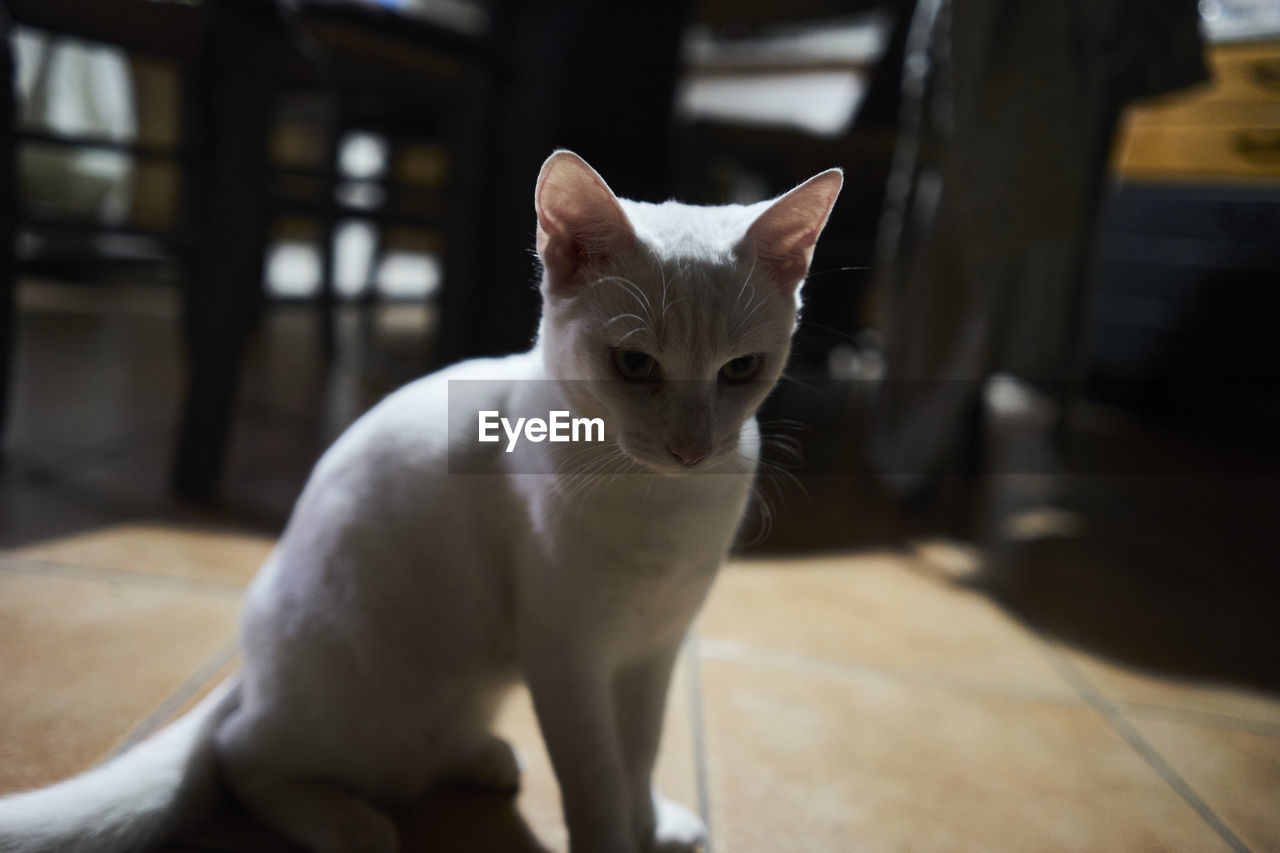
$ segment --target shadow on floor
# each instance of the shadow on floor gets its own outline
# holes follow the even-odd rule
[[[549,853],[517,810],[515,797],[460,789],[442,789],[431,794],[420,803],[400,809],[393,814],[401,836],[401,849],[407,853],[473,853],[477,851],[508,851],[512,853]],[[302,849],[281,838],[237,805],[227,805],[214,819],[165,847],[167,851],[259,853],[301,853]]]
[[[810,397],[791,391],[789,407],[814,427],[802,432],[808,462],[771,493],[773,529],[765,540],[744,550],[746,554],[777,555],[891,548],[915,551],[928,542],[948,542],[957,556],[936,577],[981,591],[1037,633],[1108,658],[1174,676],[1213,678],[1280,692],[1280,621],[1273,616],[1280,597],[1280,572],[1275,571],[1275,519],[1280,518],[1280,461],[1271,449],[1189,432],[1128,416],[1109,417],[1104,430],[1073,428],[1064,446],[1048,432],[1043,417],[998,416],[990,419],[982,437],[983,456],[978,471],[946,474],[927,496],[905,503],[886,490],[862,461],[849,457],[860,444],[861,409],[842,421]],[[814,474],[833,469],[860,473]],[[748,523],[748,540],[760,528]]]

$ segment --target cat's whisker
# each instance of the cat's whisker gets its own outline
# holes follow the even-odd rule
[[[627,472],[628,458],[620,451],[615,448],[586,473],[578,478],[580,482],[565,497],[560,517],[571,508],[578,514],[587,503],[587,498],[602,485],[616,481],[617,477]],[[620,467],[610,470],[611,465],[622,462]]]
[[[609,456],[605,454],[599,454],[594,458],[590,458],[583,460],[579,469],[574,471],[567,472],[566,476],[572,478],[575,484],[582,482],[594,475],[604,468],[610,460]]]
[[[772,532],[776,525],[778,505],[792,489],[797,490],[807,500],[811,499],[803,483],[792,471],[803,463],[802,445],[794,436],[775,433],[777,429],[803,430],[807,428],[804,424],[790,419],[760,423],[760,455],[755,461],[755,478],[752,484],[750,505],[756,517],[757,528],[754,535],[743,544],[746,548],[765,540]]]
[[[665,321],[665,316],[666,310],[672,306],[689,300],[692,297],[686,296],[680,297],[665,305],[664,305],[662,317]]]
[[[641,326],[631,330],[616,340],[615,344],[620,344],[635,334],[641,332],[649,332],[652,336],[652,331],[646,326]]]
[[[833,273],[849,271],[869,271],[873,268],[867,264],[860,266],[844,266],[820,270],[809,273],[802,281],[806,283],[815,278],[829,275]]]
[[[655,254],[654,257],[661,277],[662,283],[661,311],[660,316],[665,321],[666,312],[668,307],[667,299],[668,291],[668,281],[660,259]]]
[[[775,488],[781,490],[780,481],[785,481],[799,490],[807,500],[809,496],[807,489],[793,472],[775,463],[763,463],[761,469],[768,477]]]
[[[742,287],[735,302],[733,310],[736,310],[741,301],[742,297],[750,282],[758,261],[758,255],[753,256],[752,265],[746,277],[744,278]],[[754,287],[752,284],[752,295],[751,299],[754,299]],[[749,298],[748,305],[752,301]]]
[[[590,472],[597,470],[606,462],[602,459],[588,459],[583,464],[582,471],[575,471],[549,478],[546,493],[550,495],[558,495],[558,500],[562,505],[559,512],[555,513],[555,523],[559,523],[562,519],[565,511],[574,501],[574,495],[584,488],[584,484],[590,480]]]
[[[777,461],[773,460],[768,460],[761,465],[778,466],[776,467],[787,466],[791,468],[799,468],[803,461],[803,457],[798,450],[791,448],[770,448],[770,452],[778,457]]]
[[[752,487],[749,511],[754,511],[757,515],[757,530],[755,535],[744,543],[744,547],[751,547],[766,539],[772,531],[774,525],[773,518],[773,510],[767,497],[758,484]]]
[[[798,439],[791,435],[772,432],[768,434],[761,433],[760,439],[762,448],[766,449],[783,451],[789,456],[802,457],[802,444]]]
[[[742,312],[735,303],[734,311],[736,312],[734,316],[735,317],[734,324],[731,334],[736,335],[743,324],[743,317]],[[743,310],[750,309],[753,304],[763,304],[757,302],[754,286],[751,286],[751,294],[744,306]]]
[[[634,297],[645,311],[647,316],[651,318],[652,306],[650,300],[641,287],[631,280],[620,276],[607,276],[596,280],[596,283],[610,282],[614,284]]]
[[[574,475],[567,490],[562,491],[560,495],[560,505],[555,515],[555,521],[557,525],[563,522],[570,510],[579,511],[583,503],[579,500],[596,481],[594,474],[602,463],[597,463],[597,467],[593,468],[591,473]]]
[[[800,379],[785,370],[779,376],[779,382],[785,381],[805,390],[814,390],[818,387],[810,382]]]
[[[620,477],[636,473],[634,469],[634,463],[623,454],[619,453],[616,459],[620,464],[618,468],[610,478],[609,483],[615,483]]]
[[[740,318],[735,326],[735,335],[740,328],[746,324],[755,313],[768,304],[767,300],[762,299],[756,303],[746,315],[741,317]]]
[[[589,444],[572,450],[557,466],[556,473],[574,474],[575,472],[565,470],[567,466],[592,461],[592,457],[599,456],[608,452],[608,447],[597,444]]]
[[[622,452],[614,447],[602,447],[596,458],[588,460],[582,470],[573,472],[566,475],[574,480],[569,491],[565,496],[566,502],[572,502],[582,490],[607,469],[610,464],[623,457]]]
[[[636,320],[643,324],[647,324],[645,318],[639,315],[632,313],[622,313],[616,315],[608,320],[601,324],[602,328],[610,325],[619,320],[627,318],[631,318]]]
[[[803,325],[831,333],[850,343],[857,345],[859,342],[855,336],[847,332],[822,324],[813,321],[806,318]],[[808,341],[813,342],[812,338],[808,336],[796,335]]]
[[[758,476],[752,490],[753,504],[760,512],[760,528],[756,536],[747,545],[754,545],[768,537],[775,526],[777,514],[776,504],[785,498],[783,482],[784,477],[798,487],[805,498],[809,500],[809,495],[800,482],[791,473],[773,463],[761,460],[758,470]]]

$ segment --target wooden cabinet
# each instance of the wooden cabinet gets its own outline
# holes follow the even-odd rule
[[[1213,78],[1209,83],[1188,92],[1143,103],[1125,112],[1115,148],[1115,167],[1124,180],[1153,181],[1214,180],[1280,182],[1280,40],[1213,45],[1207,56]]]

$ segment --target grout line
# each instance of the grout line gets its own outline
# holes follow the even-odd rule
[[[712,853],[714,846],[712,830],[709,776],[707,756],[700,665],[699,639],[695,630],[691,630],[686,641],[687,684],[695,767],[695,772],[699,812],[707,831],[707,842],[704,853]]]
[[[1237,731],[1267,737],[1280,737],[1280,722],[1260,720],[1219,713],[1171,707],[1146,703],[1119,701],[1114,704],[1132,717],[1172,722],[1218,730]]]
[[[229,582],[95,567],[47,560],[27,559],[0,554],[0,572],[33,575],[47,575],[74,580],[102,582],[148,589],[216,596],[225,598],[238,599],[244,595],[244,586]]]
[[[149,715],[130,732],[122,743],[112,752],[111,759],[120,755],[151,735],[203,686],[234,656],[238,648],[237,641],[234,637],[217,650]]]
[[[1196,811],[1210,828],[1237,853],[1251,853],[1250,849],[1176,771],[1124,715],[1119,708],[1108,701],[1073,663],[1050,641],[1042,637],[1042,648],[1062,676],[1075,690],[1082,700],[1092,707],[1147,763],[1182,799]]]
[[[832,661],[799,654],[760,649],[732,641],[703,640],[698,648],[701,658],[800,669],[808,672],[861,680],[887,681],[921,687],[955,690],[966,693],[1013,700],[1072,706],[1078,706],[1082,703],[1078,695],[1071,691],[1057,692],[1047,688],[1027,688],[1016,685],[907,669]]]

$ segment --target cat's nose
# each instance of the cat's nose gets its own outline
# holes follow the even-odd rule
[[[675,442],[670,442],[668,448],[671,454],[685,466],[691,466],[695,465],[707,455],[707,448],[699,447],[695,445]]]

